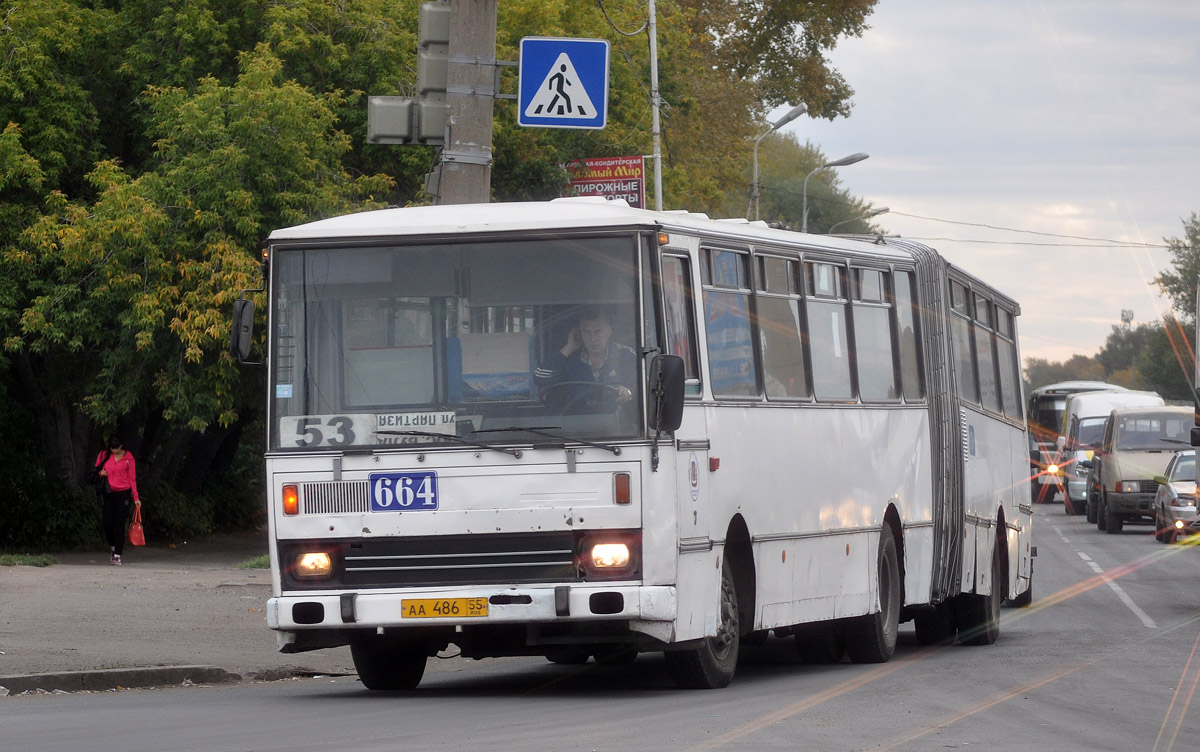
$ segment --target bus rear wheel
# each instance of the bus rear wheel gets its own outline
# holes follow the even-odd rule
[[[878,612],[848,620],[846,627],[846,651],[854,663],[885,663],[895,651],[903,592],[900,576],[896,542],[890,523],[884,522],[882,529],[878,553]]]
[[[424,646],[384,635],[370,635],[351,642],[351,655],[360,680],[368,690],[412,690],[420,683],[426,666],[427,654]]]
[[[732,568],[729,559],[725,557],[722,564],[720,603],[720,622],[715,636],[705,638],[698,648],[675,651],[667,651],[664,655],[668,670],[677,686],[692,689],[715,689],[727,686],[734,676],[740,647],[740,621],[738,611],[738,600]]]

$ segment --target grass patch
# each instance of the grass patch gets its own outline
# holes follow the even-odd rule
[[[57,563],[55,558],[48,554],[0,554],[0,566],[15,566],[22,565],[40,567],[47,567]]]
[[[237,564],[236,567],[240,569],[265,569],[269,568],[269,554],[265,553],[244,561]]]

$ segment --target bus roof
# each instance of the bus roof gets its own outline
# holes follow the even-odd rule
[[[1098,381],[1075,380],[1077,381],[1065,381],[1047,385],[1031,390],[1030,395],[1031,399],[1041,396],[1050,395],[1064,395],[1087,391],[1128,391],[1125,387]]]
[[[547,201],[404,207],[353,213],[276,230],[270,234],[269,241],[294,241],[345,240],[353,238],[376,239],[405,236],[440,236],[483,233],[583,229],[643,228],[654,231],[660,230],[765,247],[828,249],[859,257],[912,262],[921,257],[939,256],[935,250],[909,240],[896,237],[868,236],[805,235],[793,230],[771,227],[765,222],[742,218],[712,219],[705,214],[680,211],[660,212],[630,207],[624,200],[609,200],[597,197],[569,197]],[[972,279],[974,284],[1008,305],[1019,316],[1018,303],[960,268],[958,272]],[[942,259],[948,269],[956,268]]]
[[[353,213],[276,230],[269,235],[270,240],[304,240],[423,235],[439,235],[522,230],[539,231],[558,229],[639,227],[672,229],[711,236],[718,235],[757,243],[772,242],[793,245],[801,241],[846,251],[909,260],[914,255],[902,245],[864,245],[865,237],[802,235],[795,231],[769,227],[768,223],[741,218],[713,219],[704,214],[681,211],[658,212],[630,207],[625,201],[588,197],[571,197],[548,201],[405,207]]]

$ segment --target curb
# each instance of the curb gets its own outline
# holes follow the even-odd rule
[[[243,677],[213,666],[191,665],[85,671],[76,671],[27,675],[0,676],[0,694],[18,694],[23,692],[41,690],[49,692],[103,691],[120,688],[139,688],[180,684],[185,682],[210,684],[240,681]]]

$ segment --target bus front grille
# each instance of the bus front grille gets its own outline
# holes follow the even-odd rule
[[[349,514],[369,512],[369,498],[368,481],[336,481],[334,482],[310,482],[302,484],[302,514]]]
[[[576,562],[574,534],[563,532],[481,535],[457,535],[340,541],[325,547],[341,559],[336,586],[351,588],[381,588],[461,585],[578,582],[583,579]],[[283,575],[285,589],[307,590],[328,587],[330,582],[307,582],[295,577],[285,567]],[[292,562],[299,551],[313,548],[312,543],[280,542],[280,561]]]

